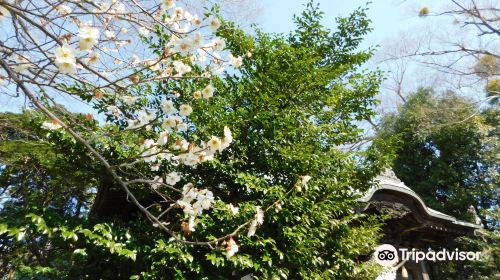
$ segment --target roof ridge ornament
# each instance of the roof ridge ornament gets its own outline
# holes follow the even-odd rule
[[[387,179],[385,180],[395,181],[393,182],[404,184],[396,175],[392,168],[387,168],[378,176],[377,177],[381,179]]]

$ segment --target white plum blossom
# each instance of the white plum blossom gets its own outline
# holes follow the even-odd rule
[[[196,217],[194,216],[190,216],[188,220],[189,221],[184,221],[182,224],[182,229],[184,233],[184,234],[188,235],[190,232],[194,232],[195,230],[196,223],[195,221]]]
[[[55,7],[55,8],[60,14],[65,15],[69,14],[73,11],[72,10],[69,6],[62,4]]]
[[[189,153],[185,153],[180,155],[179,158],[181,162],[185,165],[190,166],[194,166],[200,163],[200,156],[190,152]]]
[[[195,155],[198,155],[198,159],[199,163],[201,163],[215,159],[214,158],[214,152],[209,150],[205,150],[203,147],[205,147],[205,145],[203,145],[200,147],[195,147],[193,152],[197,154]],[[202,144],[204,144],[203,142]]]
[[[107,126],[117,128],[116,132],[121,134],[124,122],[127,129],[135,129],[124,134],[135,136],[117,143],[130,158],[116,163],[129,178],[131,184],[142,182],[149,184],[149,191],[174,200],[169,210],[183,212],[182,229],[186,236],[196,228],[196,224],[205,220],[199,216],[211,210],[217,200],[209,187],[196,187],[192,184],[185,184],[180,195],[175,192],[188,177],[184,172],[196,172],[196,166],[212,160],[233,142],[231,130],[224,126],[223,135],[195,135],[201,133],[190,119],[193,115],[195,103],[191,99],[198,100],[200,106],[205,106],[208,99],[214,96],[215,88],[210,82],[218,79],[216,75],[223,72],[226,65],[241,66],[243,62],[242,57],[235,57],[226,50],[226,41],[213,33],[222,27],[222,18],[194,14],[177,5],[181,1],[165,0],[144,7],[118,0],[81,2],[77,1],[62,1],[47,9],[47,13],[37,18],[35,13],[28,13],[25,18],[20,15],[29,12],[30,6],[25,11],[10,4],[0,4],[0,22],[5,21],[10,14],[7,6],[17,13],[12,19],[14,23],[32,17],[37,24],[28,24],[30,30],[13,30],[28,35],[33,31],[33,39],[28,36],[18,36],[26,48],[10,47],[6,61],[16,75],[23,73],[22,82],[36,89],[39,78],[56,89],[68,81],[86,84],[83,100],[104,114]],[[253,237],[257,228],[264,221],[262,212],[259,207],[249,229],[248,235]],[[232,257],[240,249],[231,236],[226,241],[227,256]],[[66,124],[48,120],[41,124],[41,128],[51,130],[67,128]],[[96,145],[108,145],[99,141],[109,141],[105,131],[97,130],[95,137],[89,136]],[[228,215],[237,215],[240,208],[229,203]],[[153,225],[160,228],[169,224],[164,221],[175,217],[169,215]],[[134,170],[138,160],[144,173],[150,172],[150,178]],[[193,92],[184,93],[184,80],[194,88]],[[0,76],[0,82],[14,83],[12,78]],[[92,114],[87,114],[84,122],[93,120]],[[76,95],[75,90],[66,90],[67,95]],[[156,95],[156,89],[161,89],[164,97]],[[151,41],[155,43],[154,50],[148,48]],[[161,34],[156,34],[157,27],[162,29]],[[177,84],[182,87],[177,91]],[[34,93],[40,96],[44,93]]]
[[[197,194],[193,184],[192,183],[188,183],[184,185],[182,189],[183,199],[185,201],[190,202],[195,199]]]
[[[223,71],[226,65],[241,67],[243,63],[242,56],[234,56],[226,50],[226,41],[209,30],[219,31],[223,23],[221,18],[193,14],[176,4],[183,1],[163,0],[144,7],[118,0],[81,2],[77,1],[62,1],[47,9],[47,14],[38,19],[35,13],[26,15],[48,30],[35,30],[39,27],[31,24],[29,32],[18,31],[28,34],[34,29],[32,42],[26,37],[27,49],[13,48],[12,55],[5,60],[16,74],[27,73],[21,78],[35,88],[37,79],[46,79],[49,84],[60,85],[68,81],[84,82],[86,86],[84,99],[105,115],[107,125],[116,129],[117,133],[121,133],[124,122],[128,129],[135,129],[124,134],[135,136],[117,143],[131,158],[116,163],[129,178],[131,184],[142,182],[146,183],[150,192],[156,193],[158,199],[163,196],[174,199],[170,210],[182,212],[182,229],[186,237],[205,221],[201,216],[211,210],[217,200],[209,187],[185,184],[180,195],[175,192],[188,177],[187,172],[196,172],[195,167],[213,159],[222,151],[230,146],[234,140],[230,128],[224,127],[223,135],[217,134],[195,135],[201,133],[190,119],[197,103],[189,99],[198,100],[200,106],[206,106],[206,102],[214,96],[215,88],[210,82],[219,79],[215,76]],[[257,213],[249,225],[248,236],[254,236],[259,225],[263,223],[263,212],[257,207]],[[240,250],[234,236],[229,236],[223,243],[229,258]],[[0,22],[10,15],[6,7],[12,7],[16,14],[14,21],[20,21],[17,15],[26,12],[13,6],[0,4]],[[50,120],[42,123],[41,128],[49,130],[67,128],[65,124]],[[165,229],[174,215],[160,216],[153,226]],[[193,85],[194,91],[174,90],[179,80],[181,88],[184,80]],[[228,204],[226,215],[237,215],[240,211],[238,205]],[[110,139],[97,134],[89,137],[97,145],[108,145],[98,141]],[[152,176],[146,177],[135,170],[136,158],[141,161],[140,169]],[[164,97],[156,95],[156,89],[161,89]],[[13,81],[8,77],[0,76],[0,80]],[[155,44],[155,51],[148,47],[151,42]],[[163,205],[155,201],[148,205]],[[170,38],[170,42],[164,42],[162,38]],[[157,28],[161,28],[161,34],[156,34]],[[195,236],[201,241],[207,237]],[[69,96],[75,92],[67,90]],[[154,208],[145,207],[147,212]],[[171,226],[176,227],[177,223],[172,222]],[[47,52],[46,56],[38,51]],[[86,121],[93,120],[91,115]]]
[[[249,227],[249,229],[247,235],[249,237],[254,236],[256,232],[257,227],[258,223],[257,225],[257,220],[255,219],[253,219]]]
[[[127,119],[127,129],[133,129],[137,128],[141,126],[138,120],[133,120],[129,119],[128,121]]]
[[[264,221],[264,212],[262,211],[260,206],[257,206],[256,208],[256,212],[255,219],[259,225],[262,225]]]
[[[232,257],[237,251],[238,253],[239,248],[237,244],[231,236],[230,238],[227,242],[226,240],[226,249],[227,255],[228,257]]]
[[[173,72],[173,68],[171,67],[166,67],[161,75],[161,77],[165,78],[170,77],[171,77]]]
[[[190,26],[191,24],[191,22],[194,16],[188,11],[185,10],[184,13],[184,17],[188,22]]]
[[[184,11],[182,7],[176,7],[174,11],[175,18],[176,20],[180,20],[182,19],[184,15]]]
[[[178,123],[176,128],[177,128],[178,131],[181,132],[187,131],[188,127],[189,126],[185,123]]]
[[[92,53],[90,57],[85,60],[86,64],[91,65],[95,64],[99,61],[100,55],[99,53]]]
[[[179,107],[179,115],[184,116],[189,116],[192,112],[193,111],[192,107],[186,104],[184,104]]]
[[[174,26],[174,30],[179,33],[187,33],[189,32],[191,28],[191,24],[188,22],[187,22],[183,24],[179,22],[177,22],[172,26]]]
[[[184,213],[191,216],[196,216],[196,214],[193,209],[192,206],[189,201],[185,199],[187,197],[184,197],[184,198],[177,201],[176,200],[176,205],[183,209]]]
[[[132,105],[136,103],[136,101],[140,98],[136,96],[123,96],[119,98],[123,101],[124,104],[128,105]]]
[[[160,64],[158,60],[146,60],[148,61],[143,61],[144,65],[148,67],[151,71],[157,71],[161,70]]]
[[[56,57],[55,59],[55,63],[61,73],[72,74],[76,73],[76,60],[75,53],[74,49],[70,47],[67,43],[65,43],[61,46],[56,48],[55,53]]]
[[[19,56],[19,55],[14,58],[16,65],[14,68],[15,71],[19,73],[26,73],[31,67],[31,62],[29,61],[29,57]]]
[[[173,132],[171,131],[178,126],[178,124],[182,123],[182,119],[178,116],[170,116],[162,121],[162,128],[169,132]]]
[[[125,12],[125,5],[123,3],[119,3],[119,2],[115,4],[113,8],[110,12],[112,14],[124,14]]]
[[[144,161],[148,163],[152,163],[157,161],[158,157],[158,149],[155,147],[157,146],[151,146],[151,147],[142,153],[141,156],[142,156]]]
[[[232,206],[234,205],[231,203],[228,205],[229,209],[233,215],[239,214],[238,213],[239,211],[239,207]]]
[[[171,129],[176,127],[177,125],[176,121],[174,117],[170,117],[168,118],[163,120],[162,127],[163,128],[169,131],[171,131]]]
[[[197,52],[196,61],[201,62],[205,62],[207,59],[207,52],[205,50],[201,49],[197,49]]]
[[[136,65],[140,63],[141,62],[139,57],[135,54],[134,53],[131,57],[131,63],[134,65]]]
[[[163,111],[166,115],[171,115],[177,113],[177,108],[176,110],[174,103],[173,105],[173,101],[169,99],[170,100],[163,100],[161,103],[161,107]]]
[[[152,139],[145,139],[143,143],[141,145],[141,149],[146,150],[151,148],[156,144],[154,140]]]
[[[214,17],[209,20],[209,27],[214,31],[216,31],[221,25],[221,24],[220,20]]]
[[[159,164],[152,164],[150,170],[153,171],[159,171],[161,165]]]
[[[182,118],[178,116],[175,116],[175,119],[177,124],[176,129],[179,131],[186,131],[187,129],[187,124],[183,123]],[[186,143],[188,142],[183,139],[181,142],[182,143]],[[183,148],[180,150],[187,150],[187,148]],[[183,145],[182,147],[184,147]]]
[[[274,204],[276,214],[277,213],[279,213],[282,209],[282,203],[283,202],[279,201]]]
[[[107,105],[107,109],[106,107],[108,113],[113,115],[114,116],[118,117],[122,115],[123,114],[121,110],[116,106],[112,105],[108,106]]]
[[[217,136],[212,136],[210,140],[207,142],[207,146],[213,151],[220,150],[222,142],[221,142],[220,138],[216,137]]]
[[[152,112],[149,112],[145,110],[139,110],[137,114],[137,119],[135,120],[127,120],[128,124],[128,129],[133,129],[145,126],[149,124],[151,122],[156,118],[156,114]]]
[[[193,94],[193,98],[197,100],[202,98],[202,92],[200,91],[195,91]]]
[[[189,218],[188,227],[189,225],[188,229],[193,232],[195,231],[195,227],[196,225],[195,220],[195,216],[192,216]]]
[[[188,65],[185,64],[181,61],[173,61],[172,64],[177,72],[177,76],[183,76],[183,75],[192,71],[192,68]]]
[[[167,144],[168,140],[169,133],[167,131],[163,131],[159,133],[159,137],[157,141],[158,146],[159,145],[163,145]]]
[[[172,186],[179,182],[181,179],[180,175],[176,172],[172,172],[166,175],[165,183]]]
[[[162,9],[166,10],[174,8],[176,5],[176,1],[174,0],[163,0],[162,3]]]
[[[221,141],[221,148],[222,150],[227,148],[232,143],[233,139],[232,134],[230,130],[226,125],[224,128],[224,135]]]
[[[206,86],[202,91],[202,95],[204,99],[208,99],[212,97],[213,97],[214,89],[212,85],[210,84]]]
[[[198,15],[193,15],[192,19],[190,21],[191,24],[199,28],[203,23],[203,22],[199,17]]]
[[[147,110],[140,110],[138,113],[138,119],[141,125],[147,124],[155,119],[156,117],[155,113],[146,111]]]
[[[171,161],[174,156],[173,154],[166,152],[162,151],[162,152],[158,154],[158,159],[162,160]],[[172,163],[175,167],[177,164],[176,165],[173,161]]]
[[[217,51],[221,51],[225,48],[226,44],[224,40],[220,38],[215,39],[212,43],[212,48]]]
[[[191,183],[187,183],[189,184],[184,185],[182,192],[183,195],[182,198],[176,201],[176,204],[183,209],[184,213],[190,216],[196,216],[202,214],[203,210],[208,210],[211,206],[214,201],[214,197],[212,192],[207,189],[197,190]]]
[[[305,185],[309,182],[312,177],[308,175],[302,175],[304,176],[300,176],[301,183],[304,185]]]
[[[82,25],[84,26],[80,27],[78,35],[79,39],[79,48],[82,50],[89,50],[93,48],[98,42],[99,36],[99,30],[96,28],[91,27],[86,25]]]
[[[164,179],[159,176],[155,176],[153,180],[152,179],[153,183],[152,181],[151,186],[153,189],[156,189],[162,186],[163,180]]]
[[[105,33],[106,38],[110,39],[111,40],[115,39],[116,37],[116,36],[112,31],[108,30],[106,30]]]
[[[236,57],[231,54],[229,54],[229,57],[231,65],[237,68],[241,67],[243,62],[243,60],[241,56]]]
[[[187,151],[189,147],[189,142],[187,140],[183,139],[181,141],[177,140],[173,147],[175,151],[176,150]]]
[[[138,28],[138,31],[141,36],[146,37],[148,36],[150,32],[149,29],[143,26],[142,26]]]
[[[50,130],[56,130],[62,127],[56,120],[51,120],[53,121],[47,121],[43,123],[42,124],[42,128]]]
[[[101,2],[96,4],[99,6],[93,10],[95,11],[93,12],[98,13],[104,13],[109,11],[110,7],[110,3],[105,2]]]
[[[249,237],[254,236],[258,225],[262,225],[264,221],[264,214],[259,205],[256,208],[256,212],[255,216],[250,225],[249,228],[247,236]]]
[[[201,48],[199,47],[203,46],[203,41],[204,39],[202,34],[200,33],[202,32],[195,32],[191,39],[191,43],[193,48]]]
[[[184,56],[189,55],[189,54],[193,49],[192,41],[191,39],[186,37],[187,38],[178,39],[174,41],[173,50],[175,52],[180,54]]]
[[[193,204],[193,208],[197,209],[198,208],[205,209],[203,210],[208,210],[211,206],[211,205],[214,201],[214,197],[212,192],[206,189],[202,189],[204,190],[199,191],[197,198],[197,204],[198,202],[200,206],[198,207]]]
[[[225,68],[226,67],[222,64],[218,65],[217,63],[216,65],[212,67],[212,71],[216,74],[218,74],[218,75],[224,72]]]

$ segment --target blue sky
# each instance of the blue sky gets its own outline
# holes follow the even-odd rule
[[[439,24],[436,18],[419,18],[418,13],[421,8],[426,7],[433,13],[451,4],[451,0],[373,0],[368,6],[367,16],[372,22],[373,31],[367,35],[361,46],[364,50],[371,47],[384,51],[390,50],[399,40],[405,40],[402,36],[418,36],[418,34],[425,34],[430,30],[434,31]],[[300,14],[308,0],[261,0],[263,7],[263,14],[257,18],[257,22],[265,31],[286,33],[294,29],[293,14]],[[339,16],[347,16],[359,7],[365,7],[369,0],[314,0],[320,4],[320,8],[324,13],[323,25],[331,28],[335,27],[335,18]],[[390,111],[396,109],[401,103],[400,98],[395,95],[393,91],[388,90],[390,82],[388,78],[381,87],[381,93],[378,97],[382,102],[380,107]],[[422,79],[422,68],[414,64],[409,69],[407,78],[404,84],[404,88],[411,91],[425,83]],[[377,55],[365,66],[369,68],[380,67],[388,72],[387,65],[381,65],[376,60],[381,58]]]
[[[391,0],[376,0],[369,4],[368,16],[372,21],[372,26],[374,30],[366,39],[365,46],[381,44],[387,38],[407,29],[412,25],[418,23],[419,19],[416,12],[412,15],[412,10],[408,8],[408,4],[399,4],[403,1]],[[263,15],[258,19],[258,23],[267,31],[274,32],[286,32],[292,30],[294,26],[292,20],[293,15],[299,13],[303,10],[306,0],[263,0],[264,6]],[[367,0],[317,0],[325,14],[324,25],[334,27],[334,19],[339,16],[346,16],[358,7],[366,5]],[[421,1],[422,5],[430,1]],[[436,2],[444,2],[442,1],[433,1]]]
[[[400,32],[410,30],[412,26],[422,25],[422,19],[417,16],[419,8],[425,6],[431,8],[449,2],[445,0],[379,0],[375,0],[369,5],[368,16],[372,21],[373,32],[368,35],[362,46],[367,49],[370,46],[383,45],[385,40],[393,40]],[[292,19],[294,14],[298,14],[302,11],[307,0],[261,0],[263,10],[261,15],[257,17],[256,21],[265,31],[272,32],[286,33],[294,28]],[[324,12],[324,24],[329,27],[334,27],[335,23],[334,19],[339,16],[346,16],[358,7],[366,5],[367,0],[316,0]],[[18,98],[11,98],[3,95],[0,99],[0,111],[10,110],[9,111],[18,109],[23,104],[23,100]],[[69,108],[75,111],[85,111],[89,108]],[[73,104],[72,100],[67,100],[68,104]]]

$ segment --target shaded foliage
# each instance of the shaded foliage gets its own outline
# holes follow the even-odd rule
[[[420,89],[410,97],[397,113],[387,115],[384,119],[382,128],[378,136],[382,139],[397,136],[400,140],[394,163],[394,171],[399,178],[422,198],[429,207],[469,222],[481,224],[485,229],[477,238],[465,237],[449,242],[450,248],[457,247],[465,251],[482,251],[484,257],[478,262],[468,263],[464,265],[452,262],[435,264],[434,275],[439,279],[498,279],[498,267],[499,245],[498,241],[499,157],[499,110],[495,107],[489,107],[479,112],[474,102],[450,92],[439,95],[429,89]]]

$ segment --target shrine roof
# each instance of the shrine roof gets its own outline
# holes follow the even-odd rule
[[[383,173],[376,178],[377,183],[378,181],[378,186],[372,188],[367,191],[359,200],[359,201],[367,203],[371,201],[375,193],[381,191],[390,191],[403,194],[412,197],[415,202],[419,204],[420,208],[429,216],[433,218],[438,219],[447,223],[464,227],[479,229],[483,226],[460,220],[456,218],[433,209],[427,207],[419,195],[397,178],[392,170],[388,169]]]

